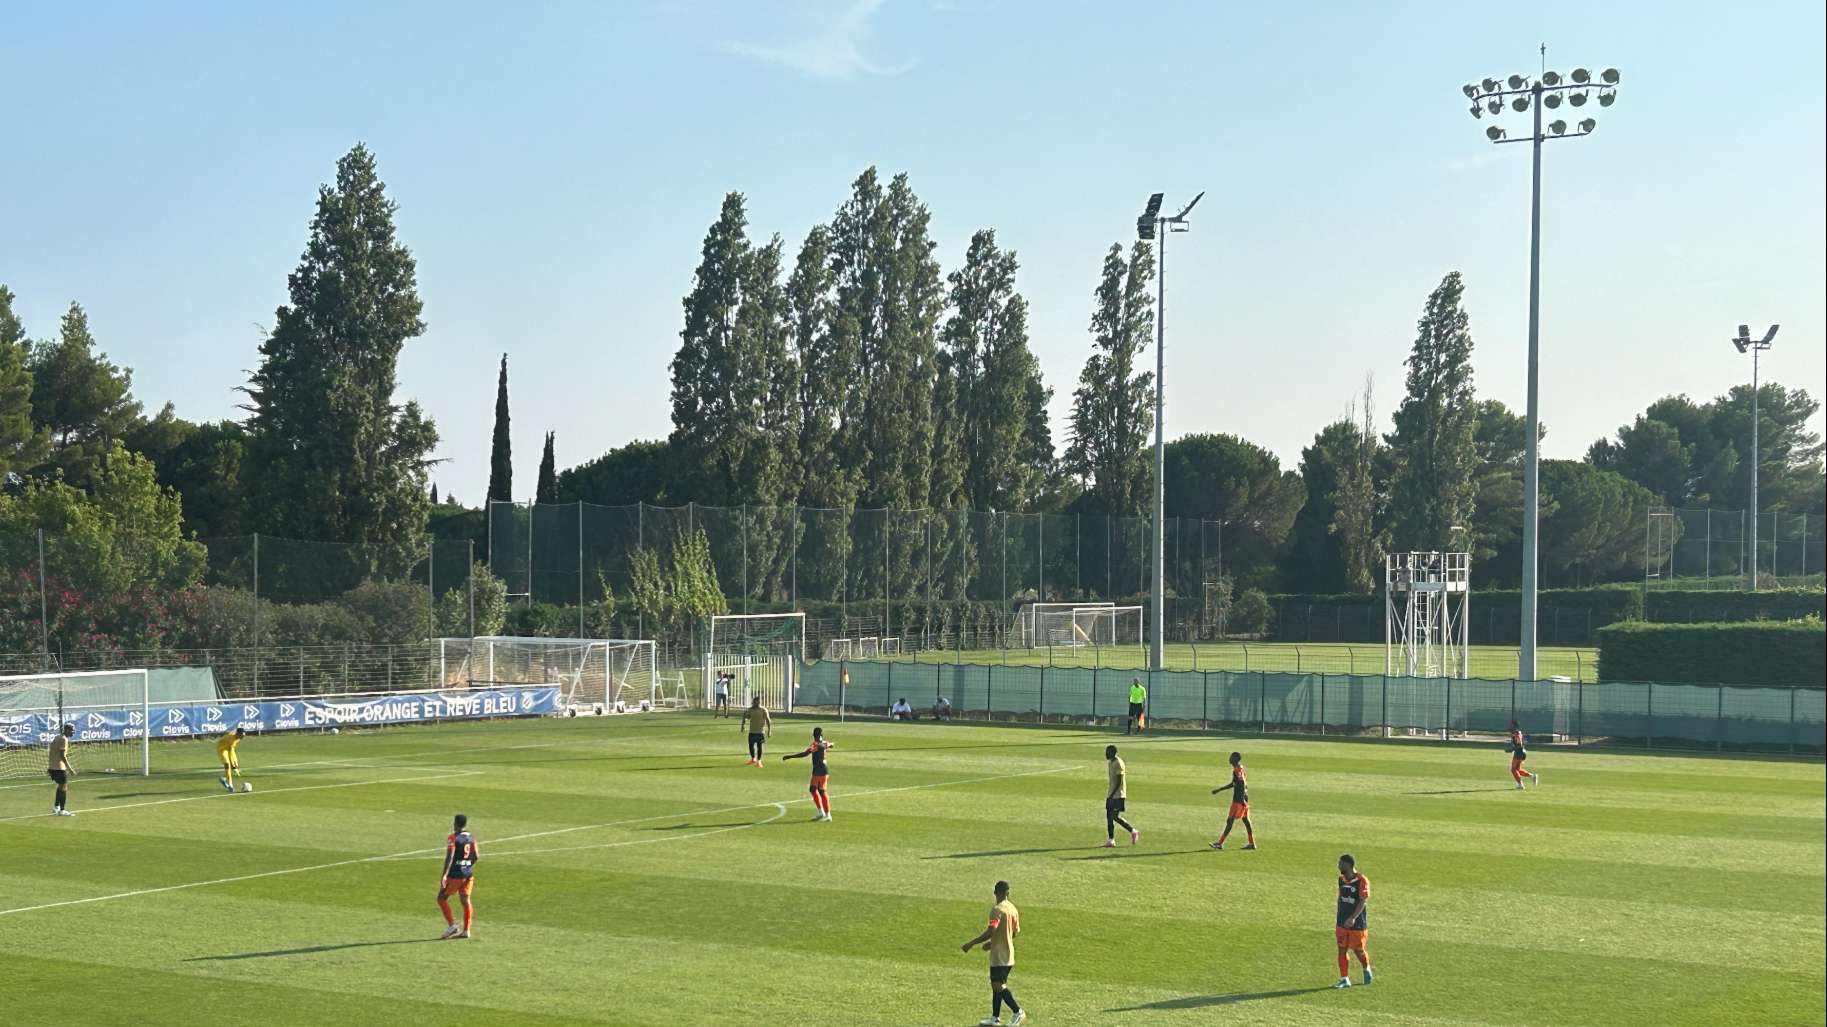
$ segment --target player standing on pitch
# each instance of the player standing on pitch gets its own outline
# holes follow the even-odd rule
[[[1349,988],[1352,984],[1349,974],[1349,953],[1355,953],[1363,970],[1363,984],[1367,986],[1373,983],[1372,970],[1366,948],[1367,934],[1367,905],[1371,890],[1367,878],[1356,871],[1354,856],[1347,854],[1339,856],[1338,896],[1335,931],[1340,978],[1334,988]]]
[[[441,871],[437,903],[448,926],[439,940],[450,939],[470,939],[473,916],[472,894],[474,865],[480,857],[474,837],[467,831],[467,817],[463,814],[455,814],[453,821],[453,831],[447,838],[447,846]],[[463,912],[463,923],[461,929],[456,926],[448,898],[453,894],[459,896]]]
[[[1139,842],[1139,831],[1123,818],[1122,814],[1126,811],[1126,764],[1117,756],[1117,746],[1108,745],[1105,752],[1107,761],[1108,783],[1106,802],[1107,840],[1103,847],[1115,847],[1114,834],[1116,827],[1120,826],[1129,832],[1133,846]]]
[[[1014,939],[1020,933],[1019,912],[1009,900],[1010,884],[1006,881],[997,881],[994,887],[995,904],[990,912],[987,926],[984,931],[963,945],[962,950],[967,953],[980,943],[990,954],[989,980],[992,992],[992,1015],[979,1023],[979,1027],[1001,1027],[1000,1013],[1004,1004],[1013,1012],[1010,1027],[1024,1023],[1026,1015],[1008,987],[1007,982],[1015,961]]]
[[[715,707],[714,716],[729,716],[730,689],[730,676],[722,672],[718,672],[715,681]]]
[[[823,740],[822,727],[815,727],[811,744],[803,751],[785,756],[784,760],[811,757],[812,763],[809,792],[818,811],[813,820],[830,822],[832,818],[826,787],[829,773],[826,754],[829,749],[834,748],[834,743]]]
[[[1224,843],[1236,822],[1241,820],[1246,829],[1246,851],[1257,849],[1253,834],[1253,826],[1249,816],[1249,807],[1246,777],[1239,752],[1231,752],[1229,759],[1232,777],[1230,782],[1211,791],[1214,796],[1228,789],[1232,792],[1231,801],[1225,826],[1220,838],[1210,845],[1215,850],[1222,851]]]
[[[1138,677],[1132,679],[1132,685],[1130,689],[1125,734],[1130,734],[1132,729],[1137,734],[1144,733],[1146,722],[1147,690]]]
[[[761,767],[764,742],[771,733],[771,717],[768,710],[763,706],[759,694],[751,696],[751,704],[742,715],[739,726],[746,726],[748,734],[748,748],[749,756],[746,765]]]
[[[1538,775],[1525,769],[1527,754],[1524,735],[1517,722],[1513,720],[1510,726],[1510,739],[1512,760],[1510,772],[1517,790],[1526,790],[1522,778],[1528,777],[1531,783],[1539,783]]]
[[[74,725],[65,723],[49,745],[49,757],[48,774],[56,785],[54,800],[53,816],[70,816],[74,813],[66,808],[68,779],[77,772],[68,759],[70,740],[74,734]]]

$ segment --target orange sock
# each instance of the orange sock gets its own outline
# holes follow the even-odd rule
[[[466,933],[470,930],[473,917],[473,905],[469,904],[465,904],[463,908],[463,928]]]
[[[1349,956],[1346,950],[1341,949],[1338,953],[1338,964],[1341,978],[1349,976]]]
[[[442,914],[448,925],[454,925],[454,921],[453,914],[447,899],[440,897],[438,900],[438,905]]]

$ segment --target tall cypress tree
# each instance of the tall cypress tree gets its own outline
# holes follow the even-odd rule
[[[545,436],[541,461],[539,467],[536,488],[536,501],[540,503],[558,503],[557,476],[555,461],[555,433],[548,431]]]
[[[1476,487],[1477,451],[1475,443],[1476,417],[1471,360],[1473,345],[1467,313],[1462,309],[1463,285],[1459,272],[1450,272],[1428,298],[1408,359],[1405,397],[1395,416],[1395,430],[1389,441],[1401,466],[1391,487],[1395,544],[1403,549],[1442,550],[1464,546],[1470,539],[1456,536],[1455,528],[1470,528]]]
[[[493,433],[490,456],[490,473],[485,502],[512,502],[512,469],[507,356],[504,352],[500,361]]]
[[[405,342],[424,333],[414,258],[394,233],[395,202],[387,196],[370,150],[359,144],[337,162],[335,182],[321,187],[304,254],[289,280],[289,302],[277,309],[274,329],[260,346],[261,362],[249,383],[253,502],[260,529],[294,537],[363,543],[369,571],[403,573],[419,558],[428,515],[428,468],[438,433],[415,402],[396,403],[397,360]]]
[[[1094,348],[1081,373],[1071,416],[1072,439],[1065,458],[1070,472],[1084,479],[1098,511],[1116,516],[1142,515],[1147,503],[1152,469],[1143,457],[1152,425],[1152,372],[1138,368],[1138,359],[1152,340],[1154,315],[1148,291],[1155,269],[1152,249],[1137,241],[1126,260],[1120,244],[1114,244],[1107,253],[1090,328]]]
[[[1024,510],[1030,506],[1046,468],[1033,461],[1044,444],[1046,462],[1051,463],[1050,433],[1042,440],[1034,437],[1033,400],[1048,395],[1040,380],[1038,364],[1028,347],[1026,302],[1013,288],[1018,264],[1014,253],[997,248],[993,230],[980,230],[972,238],[963,267],[949,275],[949,305],[952,312],[940,334],[956,392],[957,413],[961,422],[967,503],[975,509]],[[1040,430],[1046,431],[1043,411]]]

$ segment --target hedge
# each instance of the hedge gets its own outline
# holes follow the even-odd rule
[[[1810,616],[1827,616],[1827,591],[1817,588],[1766,590],[1757,592],[1688,590],[1650,591],[1645,618],[1657,623],[1719,623],[1761,620],[1788,621]]]
[[[1275,613],[1272,638],[1279,641],[1352,642],[1379,643],[1385,641],[1384,596],[1380,593],[1369,595],[1286,594],[1270,597]],[[1641,619],[1644,615],[1642,586],[1622,584],[1579,589],[1544,589],[1538,594],[1538,640],[1545,645],[1592,645],[1598,629],[1620,621]],[[1471,644],[1515,645],[1519,642],[1521,598],[1518,590],[1479,591],[1474,583],[1470,604],[1469,632]]]
[[[1827,631],[1820,620],[1686,624],[1620,623],[1599,630],[1599,680],[1754,685],[1787,685],[1820,688],[1827,684]]]

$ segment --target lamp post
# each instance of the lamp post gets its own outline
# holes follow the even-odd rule
[[[1738,334],[1731,341],[1740,354],[1748,352],[1753,356],[1753,376],[1752,447],[1750,505],[1749,560],[1750,565],[1749,588],[1752,593],[1758,591],[1758,535],[1759,433],[1759,394],[1758,364],[1760,354],[1771,347],[1780,325],[1772,324],[1763,337],[1755,340],[1750,337],[1749,326],[1741,323],[1738,327]]]
[[[1157,248],[1157,333],[1156,346],[1157,364],[1154,399],[1154,475],[1151,604],[1151,622],[1149,640],[1149,668],[1157,672],[1164,669],[1164,365],[1165,242],[1168,234],[1188,231],[1187,215],[1204,195],[1202,191],[1177,214],[1171,217],[1160,216],[1163,193],[1151,194],[1142,215],[1137,218],[1138,240],[1155,240]]]
[[[1572,127],[1559,118],[1543,128],[1542,109],[1556,110],[1564,104],[1580,109],[1595,95],[1599,106],[1608,107],[1615,103],[1620,75],[1616,69],[1605,69],[1596,80],[1586,68],[1578,68],[1565,78],[1555,71],[1543,71],[1537,79],[1515,74],[1502,81],[1490,78],[1461,87],[1475,118],[1501,115],[1507,106],[1516,113],[1533,112],[1533,128],[1528,138],[1509,138],[1505,130],[1492,124],[1485,134],[1495,144],[1526,142],[1533,143],[1526,414],[1523,549],[1519,680],[1536,680],[1539,524],[1539,312],[1541,188],[1541,148],[1544,141],[1588,136],[1596,129],[1596,118],[1585,118]]]

